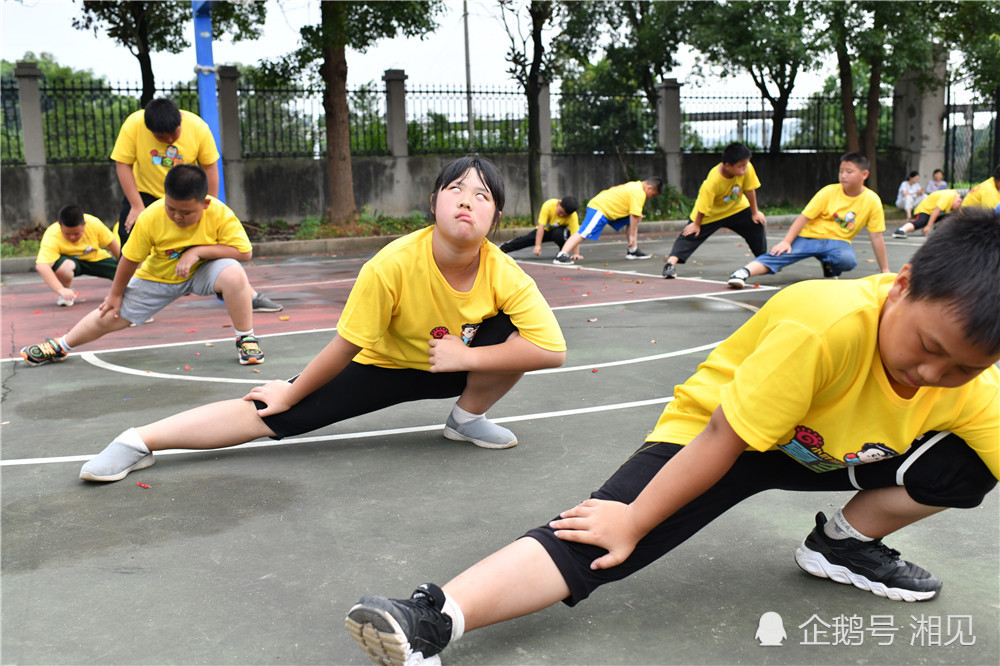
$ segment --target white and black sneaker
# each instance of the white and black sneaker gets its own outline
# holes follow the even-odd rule
[[[650,255],[641,250],[641,249],[637,247],[634,249],[627,249],[626,256],[626,260],[642,260],[651,259],[653,255]]]
[[[390,599],[380,596],[365,596],[350,610],[346,619],[346,627],[351,636],[355,639],[373,662],[388,666],[412,666],[416,664],[441,664],[440,659],[437,655],[446,647],[451,638],[452,619],[443,612],[445,598],[444,593],[437,585],[425,584],[416,589],[409,600]]]
[[[795,555],[797,565],[810,574],[869,591],[878,596],[893,600],[910,602],[930,600],[938,595],[942,587],[940,579],[917,565],[902,559],[898,551],[887,546],[879,539],[864,541],[852,538],[832,539],[826,535],[824,529],[827,519],[821,511],[816,516],[816,527],[797,549]]]
[[[559,252],[553,260],[553,264],[560,265],[571,265],[575,263],[573,259],[565,252]]]
[[[892,237],[898,239],[903,239],[907,238],[907,233],[900,228],[893,232]]]
[[[728,280],[728,286],[733,289],[743,289],[746,285],[746,281],[750,276],[749,270],[742,266],[731,274]]]
[[[662,275],[664,279],[673,279],[677,277],[675,265],[670,262],[665,263],[662,271]]]

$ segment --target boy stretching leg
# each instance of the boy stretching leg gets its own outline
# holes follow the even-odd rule
[[[929,601],[941,591],[941,580],[881,542],[887,535],[949,507],[975,507],[995,485],[1000,469],[1000,329],[1000,292],[991,278],[1000,272],[1000,216],[984,209],[951,216],[898,273],[841,281],[809,280],[785,288],[715,350],[684,385],[678,387],[646,442],[588,499],[473,566],[442,587],[422,584],[408,601],[367,595],[348,612],[347,629],[374,661],[387,664],[438,663],[436,655],[466,631],[536,612],[559,601],[574,606],[602,584],[626,578],[665,554],[742,500],[766,489],[810,491],[858,490],[851,500],[829,519],[817,513],[816,526],[795,551],[795,562],[809,574],[846,583],[896,601]]]

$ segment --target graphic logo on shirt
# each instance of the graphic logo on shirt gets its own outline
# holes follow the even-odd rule
[[[461,328],[461,339],[467,346],[470,345],[475,336],[478,329],[481,324],[476,324],[464,323]],[[450,332],[447,327],[439,326],[431,330],[430,334],[433,339],[441,339]]]
[[[739,200],[742,194],[742,191],[739,185],[732,185],[730,194],[724,197],[723,200],[724,202],[729,203]]]
[[[815,472],[824,472],[856,465],[872,462],[900,455],[883,443],[864,443],[858,452],[847,453],[841,461],[823,450],[824,441],[823,437],[813,430],[805,426],[796,426],[794,438],[787,443],[779,445],[779,449]]]
[[[834,214],[834,221],[846,230],[854,230],[856,215],[854,211],[849,211],[842,220],[837,213]]]
[[[166,250],[166,254],[168,259],[175,260],[180,258],[185,251],[191,247],[190,245],[179,250],[175,249]]]
[[[184,163],[184,157],[179,154],[178,148],[174,145],[169,145],[162,155],[158,150],[154,149],[150,151],[152,164],[158,166],[163,166],[168,168],[178,164]]]

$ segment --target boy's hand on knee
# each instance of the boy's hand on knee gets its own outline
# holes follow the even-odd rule
[[[577,542],[604,548],[608,553],[592,562],[591,569],[604,569],[616,566],[626,560],[644,534],[633,523],[629,505],[618,502],[604,500],[588,499],[575,507],[560,514],[560,519],[550,522],[549,526],[556,530],[554,535],[563,540]]]
[[[189,249],[182,254],[175,267],[175,275],[186,278],[190,275],[191,268],[198,262],[200,258],[196,253]]]
[[[254,387],[242,399],[249,401],[259,401],[265,403],[265,408],[257,410],[257,414],[262,417],[286,411],[295,403],[288,397],[292,384],[283,380],[274,380],[262,386]]]
[[[779,256],[785,253],[790,252],[791,248],[791,244],[783,240],[776,244],[772,247],[769,253],[774,256]]]
[[[682,231],[681,236],[688,236],[693,235],[695,236],[699,235],[701,227],[700,225],[693,222],[689,222]]]
[[[438,339],[430,339],[428,354],[429,354],[430,372],[451,372],[469,370],[467,359],[469,349],[461,338],[450,333]]]
[[[122,298],[109,295],[104,300],[98,308],[99,315],[101,319],[110,312],[115,319],[119,318]]]

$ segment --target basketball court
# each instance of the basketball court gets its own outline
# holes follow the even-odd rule
[[[538,284],[554,309],[570,347],[565,366],[528,374],[488,415],[517,433],[519,446],[490,452],[440,435],[452,401],[412,402],[280,442],[261,440],[227,450],[157,452],[157,464],[110,485],[79,481],[79,467],[122,431],[210,401],[239,397],[257,383],[294,376],[328,342],[359,268],[374,252],[255,260],[247,270],[254,287],[285,306],[284,312],[254,315],[266,363],[240,367],[225,306],[214,298],[184,297],[157,315],[154,323],[107,336],[57,364],[29,368],[17,354],[21,347],[64,333],[107,293],[108,281],[80,278],[78,305],[61,309],[36,274],[5,274],[2,292],[2,467],[2,662],[12,664],[369,664],[342,626],[348,608],[366,593],[405,597],[421,582],[440,583],[587,496],[642,442],[674,390],[710,351],[782,286],[821,275],[819,262],[801,262],[743,292],[727,289],[725,278],[750,258],[742,240],[726,231],[711,238],[672,281],[659,275],[675,233],[642,235],[640,246],[656,258],[627,262],[621,234],[582,244],[585,260],[569,267],[552,265],[553,244],[537,259],[528,248],[513,254]],[[941,598],[926,604],[897,603],[805,574],[793,562],[794,549],[812,528],[816,511],[834,512],[850,493],[799,494],[770,491],[745,502],[645,571],[601,590],[574,609],[559,605],[533,616],[470,633],[443,653],[444,664],[1000,664],[1000,541],[996,490],[979,509],[945,511],[886,540],[945,581]],[[755,638],[763,614],[780,614],[785,636],[766,648]],[[886,239],[892,269],[898,269],[923,241]],[[878,271],[865,234],[857,238],[858,278]]]

